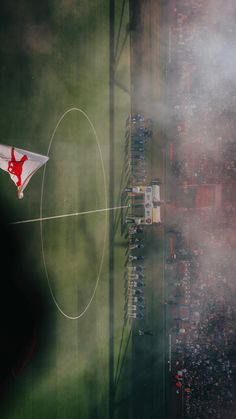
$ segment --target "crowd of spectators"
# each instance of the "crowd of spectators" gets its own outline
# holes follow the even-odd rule
[[[217,18],[220,22],[220,11],[211,22],[212,5],[201,0],[194,0],[190,2],[175,2],[172,8],[172,25],[171,56],[169,80],[169,97],[172,109],[171,138],[175,146],[175,154],[172,169],[176,176],[184,176],[190,183],[194,181],[201,183],[216,183],[236,177],[235,138],[235,114],[236,96],[232,94],[232,89],[236,87],[234,78],[232,78],[227,62],[222,55],[224,51],[224,44],[229,43],[232,37],[232,31],[225,31],[223,26],[216,25]],[[217,34],[220,39],[219,52],[217,48]],[[213,48],[208,54],[208,45]]]
[[[168,289],[167,308],[169,314],[172,337],[172,366],[171,377],[174,383],[177,396],[183,408],[182,414],[185,419],[234,418],[233,406],[236,386],[235,378],[236,364],[235,347],[236,341],[235,328],[236,310],[234,302],[235,288],[236,206],[235,182],[236,178],[236,154],[234,98],[231,91],[235,85],[221,59],[221,51],[217,55],[214,50],[210,51],[209,46],[217,45],[217,34],[220,35],[220,46],[227,46],[233,36],[231,28],[232,19],[227,22],[225,11],[212,13],[212,3],[200,0],[174,2],[172,7],[171,26],[172,42],[169,102],[172,110],[171,138],[174,148],[174,154],[172,162],[173,185],[202,185],[206,184],[221,185],[222,196],[220,204],[211,208],[191,208],[191,213],[178,218],[178,230],[168,232],[170,240],[174,240],[174,250],[172,256],[167,261],[173,272]],[[228,10],[236,11],[232,1],[228,1]],[[221,4],[219,0],[215,4],[215,9]]]
[[[200,419],[212,417],[222,418],[222,412],[230,411],[235,395],[235,383],[233,379],[233,373],[236,367],[235,350],[236,338],[234,328],[236,313],[233,296],[235,292],[234,273],[236,266],[234,258],[235,245],[228,244],[227,237],[222,241],[212,232],[208,232],[204,237],[201,248],[194,247],[188,250],[183,238],[176,237],[175,244],[175,251],[176,257],[174,261],[176,268],[176,275],[172,280],[172,289],[167,302],[172,320],[171,330],[174,338],[172,351],[173,369],[172,374],[175,382],[177,395],[184,399],[184,417]],[[206,249],[210,245],[211,250]]]

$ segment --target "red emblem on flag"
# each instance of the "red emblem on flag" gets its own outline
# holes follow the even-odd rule
[[[18,180],[16,184],[19,188],[21,185],[21,176],[24,162],[29,159],[27,157],[25,154],[21,159],[22,160],[17,161],[15,157],[14,148],[12,148],[11,153],[11,159],[9,163],[8,164],[8,172],[11,174],[16,176]]]

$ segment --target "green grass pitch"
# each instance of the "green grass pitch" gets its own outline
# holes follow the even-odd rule
[[[48,2],[48,6],[38,6],[33,10],[23,2],[23,14],[3,6],[6,32],[9,36],[1,34],[3,40],[9,39],[1,48],[2,63],[1,76],[1,142],[46,154],[52,134],[59,119],[66,110],[75,107],[82,109],[88,115],[95,127],[101,150],[102,162],[93,131],[85,117],[77,111],[67,113],[54,135],[49,154],[50,159],[45,170],[42,216],[50,216],[105,207],[109,180],[109,1],[84,1],[77,2],[69,1]],[[93,292],[103,258],[98,287],[90,307],[79,320],[70,320],[59,311],[51,296],[42,259],[40,227],[39,223],[15,226],[22,239],[24,251],[24,262],[28,263],[32,282],[36,282],[45,300],[44,327],[36,343],[36,352],[23,371],[11,385],[11,392],[7,393],[3,413],[4,419],[40,419],[44,418],[67,419],[108,418],[109,402],[109,320],[108,263],[109,249],[107,237],[104,245],[104,237],[109,225],[105,213],[100,213],[44,222],[42,227],[44,252],[50,286],[58,306],[68,315],[76,317],[84,310]],[[131,358],[130,324],[124,325],[124,292],[123,271],[125,252],[119,228],[116,235],[114,286],[115,297],[114,316],[114,358],[115,402],[131,395]],[[24,201],[17,201],[14,185],[4,173],[1,179],[1,195],[11,209],[12,221],[39,217],[43,170],[39,170],[26,188]],[[114,199],[119,204],[124,153],[124,137],[125,121],[130,111],[130,96],[116,86],[115,91],[115,158],[114,162],[115,180]],[[129,88],[130,67],[129,44],[128,40],[117,65],[117,76],[122,84]],[[123,39],[129,18],[128,8],[126,5],[120,34]],[[116,2],[117,19],[115,26],[117,34],[122,2]],[[118,406],[114,413],[114,418],[120,418],[121,411]],[[126,407],[127,419],[130,414],[129,402]],[[102,163],[105,169],[105,185],[102,168]]]

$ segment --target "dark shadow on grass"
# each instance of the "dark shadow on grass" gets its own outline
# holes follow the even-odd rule
[[[118,31],[117,35],[117,39],[114,53],[114,58],[116,61],[117,57],[118,50],[119,44],[121,31],[122,21],[123,23],[124,12],[125,8],[126,0],[123,0],[121,12],[120,18]]]
[[[132,329],[131,327],[130,331],[126,344],[124,352],[122,358],[120,367],[119,372],[120,373],[116,374],[115,381],[115,392],[117,392],[117,389],[121,375],[123,369],[127,354],[129,344],[131,339],[132,333]],[[117,367],[117,372],[118,370],[118,365]]]
[[[122,349],[124,336],[125,324],[124,322],[122,329],[121,338],[120,340],[119,351],[117,363],[114,379],[115,383],[116,382],[118,374],[119,367],[121,356]]]
[[[9,403],[16,402],[21,393],[21,387],[24,383],[24,372],[32,365],[36,372],[43,360],[50,359],[50,349],[49,345],[51,329],[54,325],[55,318],[51,309],[53,305],[45,280],[44,274],[41,270],[40,257],[40,245],[37,240],[38,236],[31,227],[14,226],[9,224],[17,215],[12,211],[6,197],[2,195],[0,215],[0,227],[1,235],[0,250],[1,272],[0,321],[1,338],[0,357],[0,396],[1,414],[4,418],[4,410],[9,411]],[[34,247],[34,254],[31,250],[32,243]]]

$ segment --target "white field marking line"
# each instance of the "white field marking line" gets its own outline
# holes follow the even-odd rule
[[[166,394],[165,387],[166,383],[165,376],[165,372],[166,350],[166,308],[165,304],[166,296],[165,270],[165,230],[164,230],[166,222],[166,210],[164,205],[162,236],[163,249],[162,260],[163,265],[162,270],[162,276],[163,298],[163,330],[164,340],[163,361],[163,401],[164,407],[166,404]],[[163,192],[164,198],[163,196],[164,202],[166,199],[166,186],[165,169],[166,171],[165,164],[166,161],[165,156],[166,158],[165,151],[165,147],[163,147],[162,150],[163,155],[162,156],[162,162],[163,166],[162,170],[163,186]]]
[[[103,246],[102,251],[101,260],[98,273],[97,278],[93,292],[90,299],[87,304],[85,308],[77,316],[73,316],[69,315],[62,310],[57,301],[54,295],[49,278],[45,257],[44,249],[43,236],[43,223],[41,219],[40,223],[41,245],[42,255],[45,273],[47,280],[52,299],[58,310],[65,318],[72,320],[76,320],[82,317],[86,312],[90,306],[94,298],[99,282],[103,264],[105,253],[105,249],[107,237],[107,227],[108,221],[107,214],[108,212],[106,211]],[[48,148],[47,155],[49,155],[50,149],[56,132],[60,124],[66,115],[71,112],[78,112],[82,114],[86,118],[90,125],[94,134],[100,157],[102,169],[104,185],[105,206],[107,209],[108,205],[106,183],[105,168],[101,149],[96,130],[92,122],[88,116],[83,110],[79,108],[73,107],[64,112],[58,121],[51,137]],[[44,186],[46,169],[46,164],[44,167],[42,183],[41,191],[40,208],[40,217],[42,220]]]
[[[119,209],[128,208],[129,206],[127,205],[125,206],[119,206],[111,208],[107,208],[92,210],[80,212],[71,213],[59,215],[51,216],[40,218],[31,219],[13,222],[9,224],[13,225],[22,224],[37,222],[62,218],[77,216],[82,215],[97,213],[108,211],[116,210]]]
[[[171,372],[172,368],[172,364],[171,366],[172,360],[172,351],[171,347],[172,343],[172,337],[170,333],[169,335],[169,372]]]

